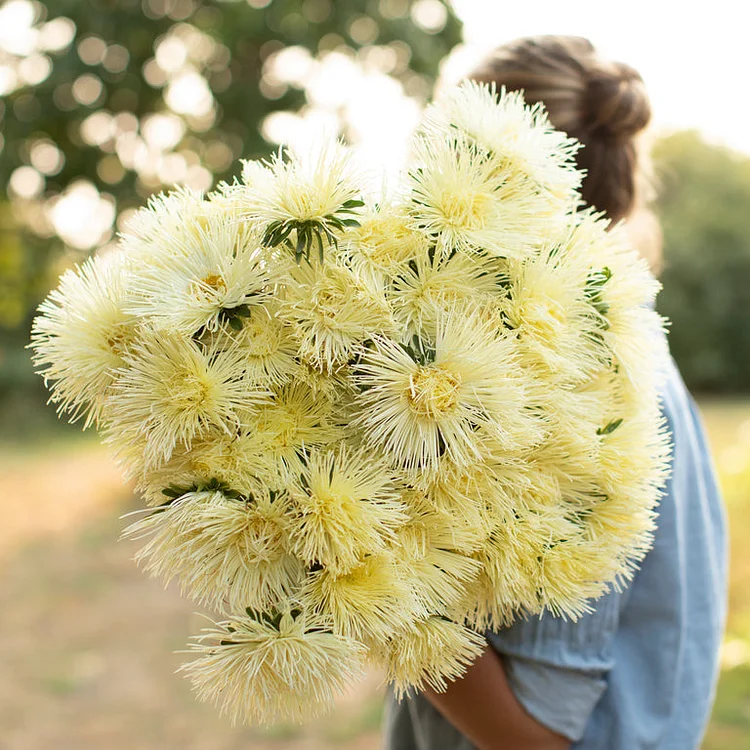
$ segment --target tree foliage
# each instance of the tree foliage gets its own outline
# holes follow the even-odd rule
[[[7,187],[17,217],[35,236],[26,241],[26,303],[37,300],[40,284],[37,275],[55,259],[49,244],[60,238],[83,253],[106,241],[112,235],[114,214],[141,204],[150,193],[176,181],[207,188],[213,179],[225,179],[236,170],[236,159],[267,155],[272,146],[261,135],[261,124],[269,114],[282,110],[295,111],[305,104],[304,81],[277,79],[268,70],[274,56],[290,48],[309,51],[309,57],[319,58],[333,52],[361,61],[367,67],[398,80],[408,94],[427,99],[440,61],[460,39],[461,24],[442,0],[79,0],[10,0],[0,6],[15,6],[4,20],[32,12],[32,42],[0,40],[0,63],[15,74],[16,86],[0,83],[0,186]],[[95,227],[78,243],[66,236],[52,219],[56,200],[81,179],[95,187],[102,199],[105,217],[99,234]],[[32,189],[29,195],[14,193],[11,177],[21,167]],[[3,257],[13,250],[5,246]]]
[[[729,392],[750,392],[750,241],[750,159],[725,148],[707,144],[695,132],[681,132],[660,140],[655,153],[661,183],[658,207],[665,238],[665,269],[662,276],[664,288],[658,300],[659,310],[671,320],[670,338],[672,351],[689,386],[696,391]]]

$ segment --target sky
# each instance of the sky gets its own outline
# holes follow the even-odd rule
[[[644,78],[652,99],[655,127],[660,129],[697,128],[710,140],[750,154],[750,45],[747,38],[750,25],[750,2],[746,0],[683,1],[665,0],[631,0],[619,3],[589,0],[565,3],[558,0],[530,0],[520,3],[503,0],[453,0],[454,9],[465,23],[465,35],[470,54],[477,55],[483,50],[521,36],[553,33],[586,36],[607,57],[627,63],[638,70]]]

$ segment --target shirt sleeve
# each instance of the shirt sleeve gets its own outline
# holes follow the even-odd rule
[[[620,608],[628,594],[612,591],[592,604],[595,609],[575,622],[547,614],[518,621],[508,628],[495,632],[486,633],[489,642],[503,659],[509,684],[515,696],[529,715],[551,730],[575,742],[581,739],[593,710],[606,688],[606,677],[613,664],[613,643],[619,620]]]

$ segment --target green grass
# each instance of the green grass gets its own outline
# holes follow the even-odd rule
[[[719,684],[711,724],[704,743],[704,750],[750,750],[750,587],[746,586],[750,575],[750,547],[746,542],[750,529],[750,401],[728,400],[702,401],[701,405],[724,495],[729,521],[730,559],[729,607],[724,665]]]

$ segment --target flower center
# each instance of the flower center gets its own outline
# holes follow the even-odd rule
[[[358,235],[359,245],[362,252],[372,263],[387,268],[404,262],[418,253],[421,249],[423,241],[422,236],[412,230],[402,221],[389,221],[380,226],[375,222],[370,225],[363,226]]]
[[[251,554],[251,559],[261,562],[272,562],[278,560],[283,552],[283,532],[278,523],[268,518],[256,514],[248,517],[247,527],[241,532],[241,536]]]
[[[213,300],[218,296],[226,293],[227,289],[227,284],[221,275],[214,273],[209,273],[199,281],[191,282],[190,290],[193,296],[199,300]]]
[[[342,296],[339,291],[328,288],[317,290],[314,297],[314,308],[321,325],[332,325],[335,323],[337,314],[341,309],[343,301]]]
[[[174,408],[179,408],[185,410],[201,409],[211,397],[211,387],[205,380],[192,374],[186,374],[181,377],[178,376],[173,382],[171,390],[172,394],[172,404]]]
[[[556,301],[546,297],[544,300],[535,301],[525,306],[524,313],[522,319],[526,325],[542,335],[553,336],[566,321],[566,315],[564,307]]]
[[[459,375],[438,366],[421,366],[410,376],[407,397],[409,405],[413,412],[422,417],[437,419],[453,411],[458,406],[461,386],[461,379]]]
[[[118,356],[122,356],[126,350],[129,343],[132,337],[130,324],[121,322],[114,325],[106,339],[106,344],[114,355]]]
[[[481,193],[469,194],[448,193],[443,198],[441,207],[446,218],[451,225],[466,229],[478,229],[484,226],[487,210],[492,200],[490,196]]]
[[[278,351],[280,344],[280,332],[278,327],[270,320],[251,320],[244,324],[243,345],[249,356],[257,358],[265,358],[270,356]]]

